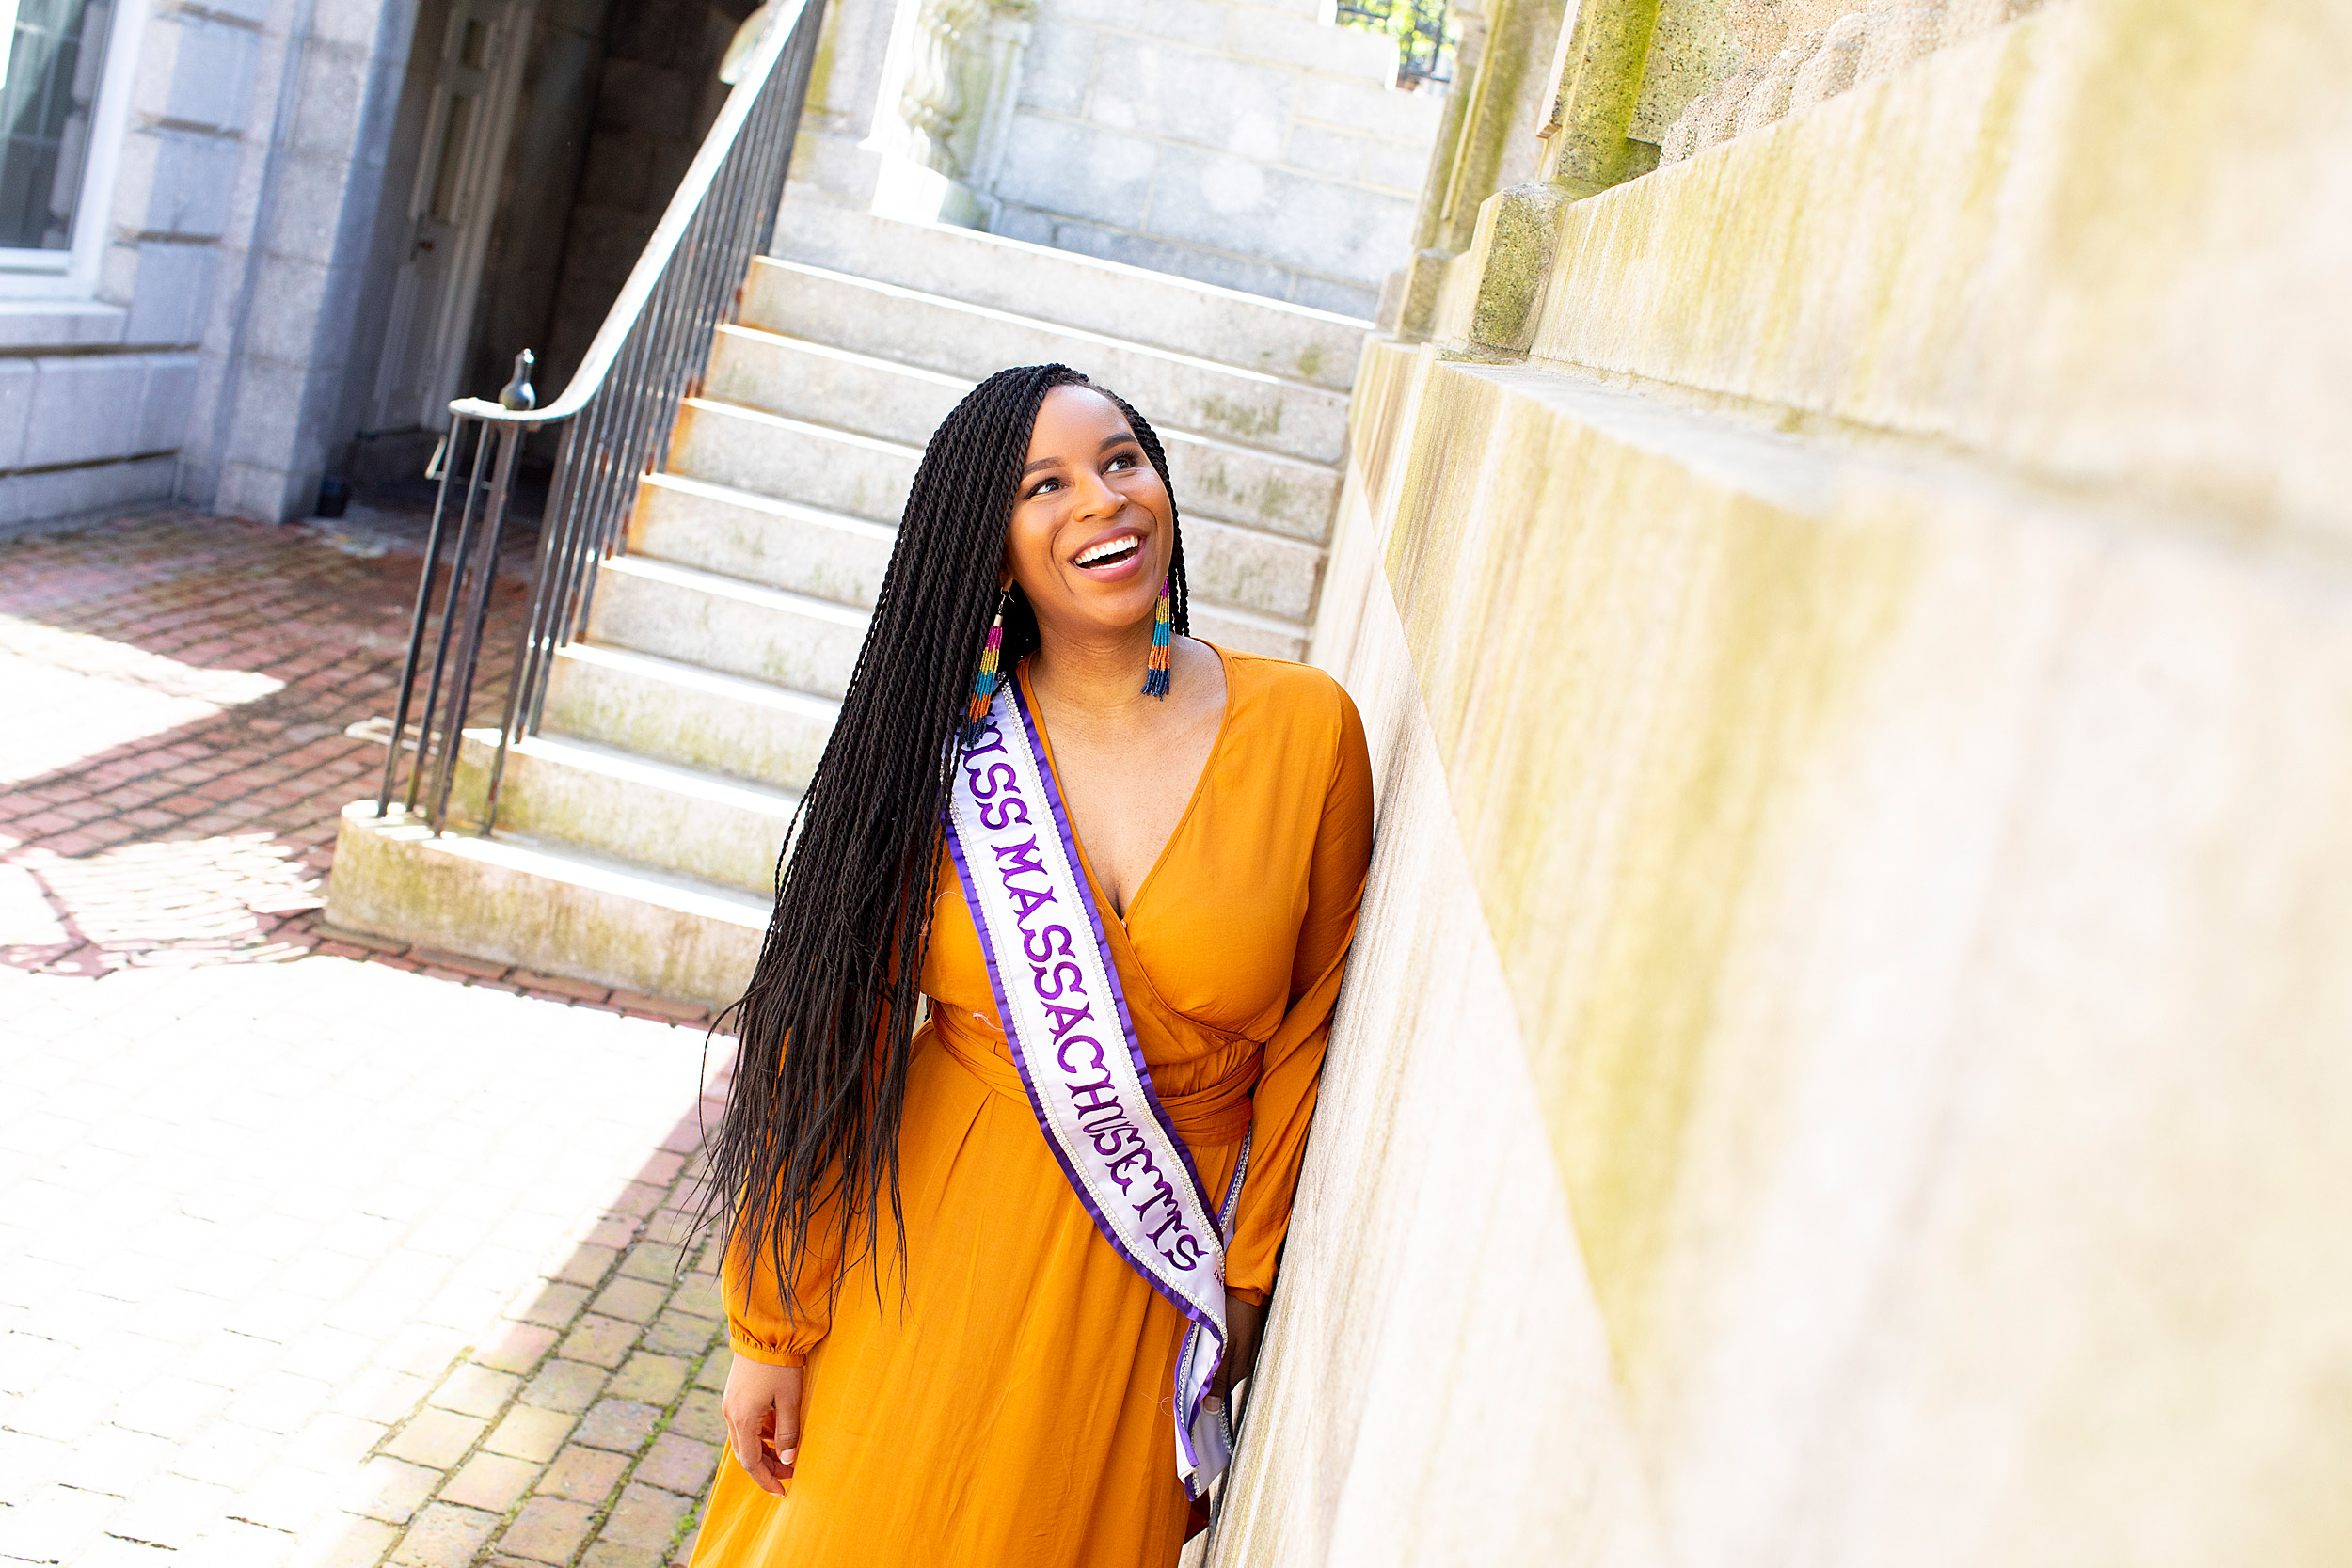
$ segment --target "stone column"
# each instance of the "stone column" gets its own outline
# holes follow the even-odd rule
[[[1656,164],[1656,148],[1629,138],[1645,75],[1652,32],[1661,0],[1581,0],[1572,24],[1561,32],[1552,80],[1556,84],[1551,110],[1537,134],[1547,142],[1540,173],[1579,199],[1645,172]]]
[[[1553,83],[1542,69],[1561,30],[1565,0],[1486,0],[1482,8],[1474,1],[1454,11],[1459,30],[1455,87],[1432,161],[1417,229],[1416,259],[1406,276],[1395,331],[1409,341],[1426,337],[1446,263],[1468,247],[1475,235],[1480,205],[1500,189],[1532,181],[1537,174],[1543,146],[1533,134],[1549,114]]]
[[[211,314],[203,335],[180,481],[181,497],[229,514],[278,521],[309,513],[326,460],[391,138],[391,122],[415,26],[416,0],[281,0],[267,14],[235,204],[246,221],[223,238]]]

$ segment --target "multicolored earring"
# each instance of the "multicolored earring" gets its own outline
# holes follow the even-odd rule
[[[1169,578],[1164,578],[1162,590],[1156,603],[1151,652],[1147,658],[1147,673],[1142,693],[1163,700],[1169,694],[1171,675],[1171,614]]]
[[[990,709],[998,682],[1003,637],[1003,619],[1011,591],[1009,585],[1000,592],[999,603],[985,642],[967,708],[964,741],[967,746],[977,743],[980,735],[980,727]]]

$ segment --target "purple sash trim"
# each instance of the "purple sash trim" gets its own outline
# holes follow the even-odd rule
[[[1224,1247],[1248,1156],[1248,1144],[1221,1207],[1212,1204],[1191,1154],[1156,1095],[1069,820],[1016,679],[1000,685],[977,739],[954,758],[946,838],[977,930],[1010,1053],[1049,1148],[1099,1232],[1189,1323],[1178,1358],[1175,1406],[1179,1473],[1192,1497],[1200,1497],[1231,1456],[1223,1410],[1206,1401],[1225,1344]],[[1124,1051],[1102,1037],[1115,1022]],[[1083,906],[1083,923],[1064,906]]]
[[[1203,1210],[1215,1209],[1186,1142],[1178,1133],[1157,1095],[1136,1035],[1098,904],[1089,886],[1082,902],[1105,971],[1116,1006],[1118,1021],[1150,1111],[1182,1158],[1182,1165]],[[1035,739],[1035,730],[1017,675],[1006,682],[1019,721],[1019,734],[1030,748],[1068,863],[1083,875],[1084,863],[1050,765]]]

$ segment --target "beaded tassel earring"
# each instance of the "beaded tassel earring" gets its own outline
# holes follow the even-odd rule
[[[1165,700],[1170,689],[1171,670],[1171,616],[1169,578],[1164,578],[1162,590],[1156,603],[1151,652],[1147,658],[1147,673],[1142,693]]]
[[[1009,587],[1000,593],[999,604],[986,640],[967,708],[967,718],[964,729],[964,743],[969,746],[977,742],[982,722],[990,709],[998,681],[1003,638],[1003,620],[1010,591]]]

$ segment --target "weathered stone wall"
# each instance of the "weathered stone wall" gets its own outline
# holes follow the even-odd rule
[[[2334,1565],[2352,1554],[2340,1479],[2352,1470],[2352,1246],[2336,1195],[2352,1189],[2352,515],[2328,456],[2351,417],[2352,323],[2311,305],[2351,270],[2350,27],[2327,1],[2055,0],[1600,193],[1508,191],[1491,199],[1420,345],[1375,343],[1358,383],[1351,468],[1316,645],[1363,705],[1382,789],[1376,861],[1217,1563],[1535,1562],[1739,1565]],[[1565,180],[1626,154],[1648,39],[1638,4],[1578,6],[1546,169]]]
[[[739,21],[754,8],[743,0],[613,0],[584,160],[564,231],[563,261],[543,356],[552,369],[541,385],[550,390],[565,384],[638,260],[724,101],[728,88],[716,78],[717,66]],[[496,371],[497,349],[485,347],[484,375]]]

